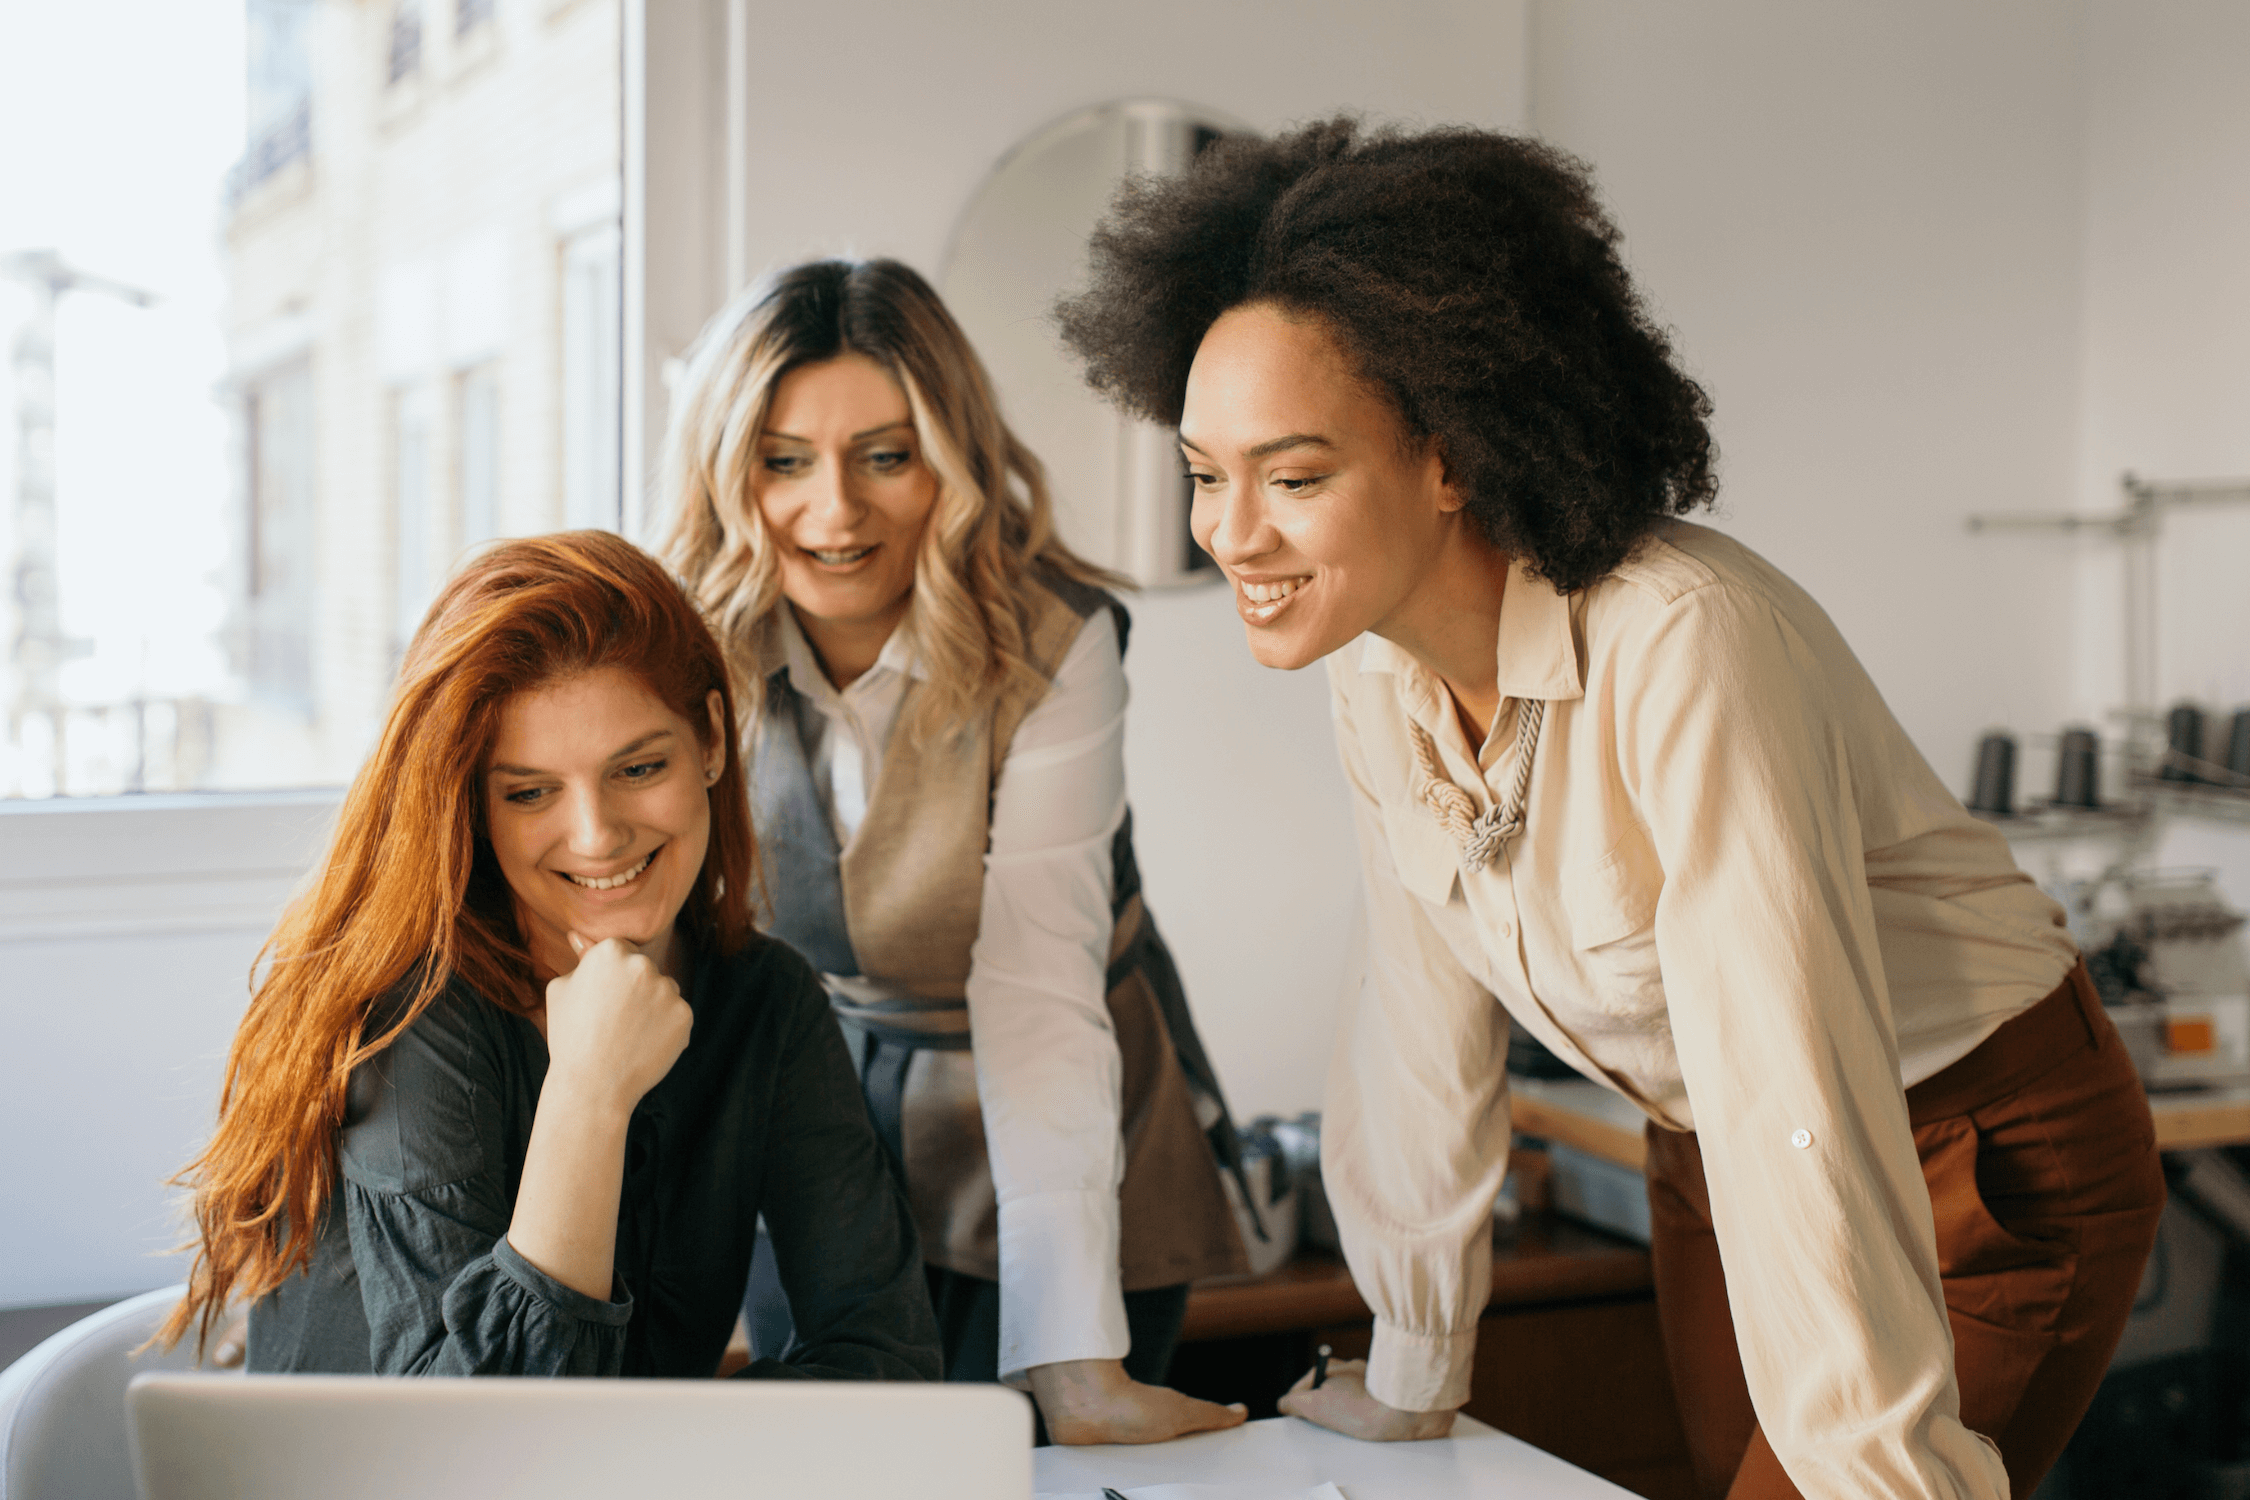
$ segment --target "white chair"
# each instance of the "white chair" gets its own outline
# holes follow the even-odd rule
[[[194,1368],[194,1340],[187,1339],[169,1353],[152,1350],[136,1358],[132,1353],[151,1336],[177,1303],[184,1289],[175,1285],[120,1302],[61,1330],[0,1372],[0,1500],[134,1500],[137,1494],[125,1408],[125,1389],[133,1376],[148,1370],[185,1371]]]

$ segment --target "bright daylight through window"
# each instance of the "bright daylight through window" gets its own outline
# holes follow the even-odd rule
[[[401,651],[429,600],[464,550],[496,536],[617,523],[619,487],[619,0],[116,0],[9,7],[0,24],[0,349],[0,799],[333,785],[350,778],[378,718]]]

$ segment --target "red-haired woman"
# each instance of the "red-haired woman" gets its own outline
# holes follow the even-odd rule
[[[207,1332],[231,1299],[250,1300],[248,1365],[255,1371],[706,1377],[716,1370],[739,1306],[759,1216],[768,1223],[801,1336],[785,1360],[758,1360],[753,1376],[934,1379],[940,1363],[915,1232],[870,1124],[820,981],[792,950],[752,930],[753,846],[724,658],[691,604],[653,559],[613,535],[584,532],[511,542],[484,553],[455,576],[412,641],[380,742],[348,793],[327,862],[267,945],[268,967],[234,1043],[214,1139],[189,1170],[202,1238],[188,1293],[164,1333]]]

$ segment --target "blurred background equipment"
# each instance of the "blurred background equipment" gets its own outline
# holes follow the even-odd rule
[[[2014,736],[2004,731],[1987,732],[1979,741],[1974,786],[1968,805],[1972,811],[2004,817],[2012,815],[2014,810],[2013,793],[2017,744]]]

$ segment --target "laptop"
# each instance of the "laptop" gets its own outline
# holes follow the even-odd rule
[[[126,1396],[141,1500],[653,1500],[681,1497],[820,1497],[824,1500],[1031,1500],[1032,1420],[1028,1399],[1002,1386],[964,1384],[167,1375],[135,1378]]]

